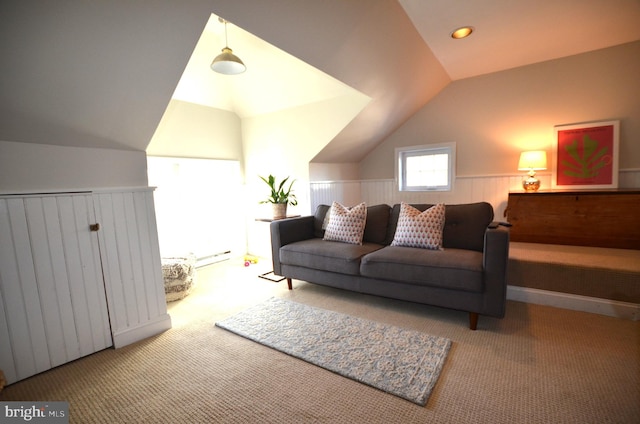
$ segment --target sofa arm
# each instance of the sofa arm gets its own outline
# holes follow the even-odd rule
[[[272,221],[270,225],[272,260],[274,274],[281,275],[281,266],[279,258],[279,251],[282,246],[298,241],[314,238],[314,216],[299,217]]]
[[[484,272],[485,294],[485,310],[491,311],[491,315],[502,318],[505,312],[507,280],[507,270],[509,255],[509,229],[503,226],[498,226],[495,228],[489,228],[485,231],[483,264]]]

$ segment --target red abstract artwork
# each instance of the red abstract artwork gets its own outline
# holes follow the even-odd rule
[[[556,188],[604,188],[617,187],[618,162],[617,158],[618,142],[618,123],[616,121],[602,123],[565,126],[556,126],[556,166],[553,184]]]

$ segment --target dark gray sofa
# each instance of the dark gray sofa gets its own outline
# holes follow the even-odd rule
[[[465,311],[469,313],[469,325],[472,330],[476,329],[479,315],[502,318],[505,312],[506,296],[506,277],[509,243],[509,229],[492,223],[494,215],[492,206],[485,202],[468,204],[446,205],[443,238],[443,250],[431,250],[408,247],[391,246],[399,216],[400,206],[376,205],[367,208],[367,217],[362,246],[324,240],[322,225],[329,206],[319,205],[314,215],[274,221],[270,225],[274,274],[286,277],[290,291],[293,279],[374,295]],[[423,211],[433,205],[411,205]]]

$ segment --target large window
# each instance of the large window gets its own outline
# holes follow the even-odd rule
[[[396,162],[397,170],[396,174],[398,179],[400,191],[451,191],[453,184],[453,180],[455,173],[455,143],[438,144],[406,147],[396,149]]]
[[[231,254],[244,254],[246,250],[245,217],[242,213],[237,213],[237,209],[221,207],[220,198],[233,205],[242,205],[241,194],[243,190],[240,161],[147,156],[147,164],[149,185],[157,187],[154,197],[160,252],[163,257],[182,257],[189,253],[195,254],[199,266],[225,259]]]

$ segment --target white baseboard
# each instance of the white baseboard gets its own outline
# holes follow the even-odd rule
[[[507,288],[507,299],[522,302],[556,307],[560,308],[599,314],[614,317],[636,321],[640,320],[640,304],[584,296],[522,287],[509,285]]]
[[[113,340],[114,348],[120,348],[163,332],[171,328],[171,318],[169,314],[165,314],[155,318],[152,320],[134,327],[117,332],[113,334]]]

